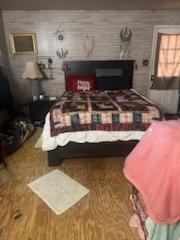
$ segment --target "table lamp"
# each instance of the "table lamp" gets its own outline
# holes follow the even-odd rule
[[[32,80],[32,96],[33,100],[37,100],[39,96],[40,92],[40,84],[39,79],[43,78],[43,77],[40,71],[36,62],[27,62],[25,68],[25,69],[22,75],[23,78]]]

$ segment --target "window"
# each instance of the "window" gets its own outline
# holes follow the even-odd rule
[[[172,77],[176,77],[180,76],[180,34],[168,34],[158,33],[157,49],[156,54],[155,74],[157,78],[159,78],[166,77],[164,78]]]

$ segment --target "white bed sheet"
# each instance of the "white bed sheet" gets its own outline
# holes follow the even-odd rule
[[[48,151],[53,150],[58,146],[64,146],[68,143],[70,142],[83,143],[87,142],[92,143],[105,142],[109,141],[110,142],[121,140],[125,141],[132,140],[140,140],[144,134],[144,131],[98,131],[100,130],[84,131],[70,132],[62,133],[57,136],[52,137],[50,133],[50,123],[49,112],[46,117],[42,135],[42,150],[44,151]]]

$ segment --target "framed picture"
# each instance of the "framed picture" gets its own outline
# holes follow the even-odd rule
[[[12,53],[12,54],[19,55],[35,54],[37,53],[36,38],[35,33],[10,33],[10,42]]]

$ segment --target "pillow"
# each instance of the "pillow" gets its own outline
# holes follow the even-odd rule
[[[71,75],[67,77],[67,91],[92,91],[96,90],[96,77],[94,76],[87,76],[75,75]]]

